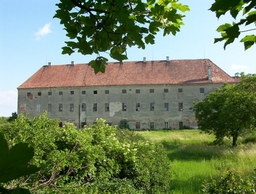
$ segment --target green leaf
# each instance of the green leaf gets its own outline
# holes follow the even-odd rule
[[[63,47],[62,48],[62,54],[67,54],[71,55],[74,51],[74,50],[67,46]]]
[[[28,148],[28,144],[22,143],[17,144],[14,146],[9,150],[7,142],[2,134],[0,134],[0,158],[1,156],[0,165],[0,182],[7,182],[20,177],[23,176],[35,173],[39,170],[36,166],[30,165],[29,167],[29,161],[33,158],[34,154],[33,148]]]
[[[151,43],[149,44],[154,44],[155,43],[154,39],[155,37],[151,34],[149,34],[149,35],[145,37],[145,41],[147,44]]]

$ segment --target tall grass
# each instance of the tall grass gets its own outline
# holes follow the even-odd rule
[[[162,142],[166,149],[169,157],[172,168],[171,172],[172,176],[172,189],[171,193],[178,194],[182,194],[201,193],[201,188],[203,181],[212,177],[217,178],[221,176],[226,170],[234,169],[245,176],[249,176],[253,174],[253,170],[256,165],[256,145],[252,144],[242,145],[241,143],[237,148],[233,148],[228,145],[217,146],[212,144],[215,136],[202,133],[198,130],[176,130],[172,131],[149,131],[137,132],[146,138],[156,142]]]

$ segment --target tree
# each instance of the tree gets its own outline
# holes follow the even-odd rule
[[[242,32],[243,33],[248,32],[254,30],[256,30],[255,26],[256,24],[256,1],[254,0],[216,0],[212,5],[210,9],[212,11],[216,13],[216,17],[219,18],[227,13],[228,13],[236,20],[237,18],[241,18],[238,22],[228,23],[221,25],[217,28],[217,31],[221,33],[221,38],[215,38],[215,43],[220,41],[224,41],[224,49],[229,44],[234,42],[235,39],[239,38]],[[240,41],[244,43],[244,46],[245,50],[249,48],[255,44],[256,40],[256,35],[254,34],[248,34],[250,35],[245,35]],[[251,27],[248,29],[242,30],[239,28],[244,28],[246,27]]]
[[[64,42],[67,44],[62,49],[62,54],[71,54],[76,51],[84,55],[89,55],[96,54],[97,58],[89,63],[96,73],[105,71],[105,67],[107,63],[107,59],[101,55],[104,52],[109,52],[109,56],[121,62],[122,61],[128,58],[126,51],[127,51],[127,47],[137,46],[144,49],[146,44],[154,44],[156,33],[163,29],[163,36],[167,35],[171,33],[174,35],[178,32],[183,24],[182,20],[184,16],[182,13],[189,10],[188,6],[178,3],[178,0],[166,0],[162,1],[150,0],[145,1],[139,0],[103,0],[99,1],[89,0],[60,0],[60,3],[56,4],[58,8],[54,17],[60,19],[60,23],[63,24],[67,36],[71,40]]]
[[[221,143],[224,137],[232,137],[232,145],[235,146],[237,145],[237,141],[239,136],[244,133],[255,129],[256,125],[256,94],[255,96],[256,88],[256,76],[243,76],[242,81],[237,84],[225,84],[222,88],[218,89],[214,92],[210,93],[203,101],[196,102],[192,108],[195,112],[196,118],[200,129],[208,133],[213,133],[216,138],[216,143]]]
[[[19,178],[12,183],[15,187],[15,184],[28,188],[33,193],[155,193],[158,191],[164,194],[170,190],[170,171],[169,160],[165,151],[161,144],[154,144],[145,140],[144,138],[126,130],[118,130],[114,127],[108,125],[104,120],[99,119],[95,125],[79,130],[71,123],[66,123],[64,127],[59,127],[58,121],[47,118],[46,113],[36,118],[30,119],[22,115],[18,115],[18,117],[14,122],[10,122],[11,130],[3,130],[0,125],[0,131],[2,131],[12,146],[18,143],[25,143],[34,148],[35,153],[33,158],[31,164],[40,168],[40,171],[35,174]]]

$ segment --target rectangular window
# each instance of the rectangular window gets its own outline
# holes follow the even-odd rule
[[[37,112],[41,112],[41,104],[37,104]]]
[[[136,103],[136,111],[140,111],[140,103]]]
[[[38,92],[38,96],[41,96],[42,93],[40,92]]]
[[[168,93],[168,89],[164,89],[164,93]]]
[[[62,112],[63,110],[63,104],[59,104],[59,112]]]
[[[74,112],[74,104],[72,102],[70,105],[70,112]]]
[[[109,103],[105,103],[105,112],[109,112]]]
[[[97,94],[97,90],[95,90],[94,89],[93,94]]]
[[[140,93],[140,89],[136,89],[135,93],[136,91],[136,93]]]
[[[61,91],[59,91],[59,95],[63,95],[63,92]]]
[[[97,112],[97,103],[94,103],[93,106],[93,112]]]
[[[86,93],[86,91],[82,91],[82,95],[85,95]]]
[[[150,122],[150,129],[154,129],[155,127],[154,126],[154,122]]]
[[[74,95],[74,91],[70,91],[70,95]]]
[[[165,124],[164,128],[167,129],[169,128],[169,123],[167,122],[165,122]]]
[[[204,88],[200,88],[200,93],[204,93]]]
[[[183,129],[183,122],[179,122],[179,129]]]
[[[48,104],[48,112],[52,112],[52,104]]]
[[[140,122],[136,122],[136,129],[140,129]]]
[[[82,112],[85,112],[86,110],[86,103],[82,103]]]
[[[126,111],[127,107],[126,108],[126,103],[122,103],[122,111]]]
[[[154,111],[154,103],[150,103],[150,111]]]
[[[183,91],[182,87],[181,89],[180,87],[178,90],[179,93],[182,93]]]
[[[127,93],[126,89],[123,89],[122,92],[122,94],[126,94]]]
[[[48,92],[48,96],[51,96],[52,94],[52,92]]]
[[[150,93],[154,93],[154,89],[150,89],[149,93],[150,91]]]
[[[181,111],[183,110],[183,103],[181,102],[179,103],[178,104],[178,110]]]
[[[169,103],[164,103],[164,111],[169,111]]]
[[[109,90],[105,90],[105,94],[109,94]]]

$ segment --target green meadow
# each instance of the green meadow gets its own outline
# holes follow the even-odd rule
[[[155,142],[162,142],[166,148],[169,159],[170,159],[172,180],[172,189],[171,193],[178,194],[182,194],[201,193],[202,184],[206,179],[213,178],[218,179],[225,171],[232,169],[238,171],[244,177],[252,176],[256,165],[256,145],[251,143],[249,144],[241,144],[234,148],[230,146],[231,142],[227,139],[224,145],[219,146],[211,144],[214,140],[214,136],[203,133],[198,130],[174,130],[170,131],[145,131],[137,132],[146,138]]]

